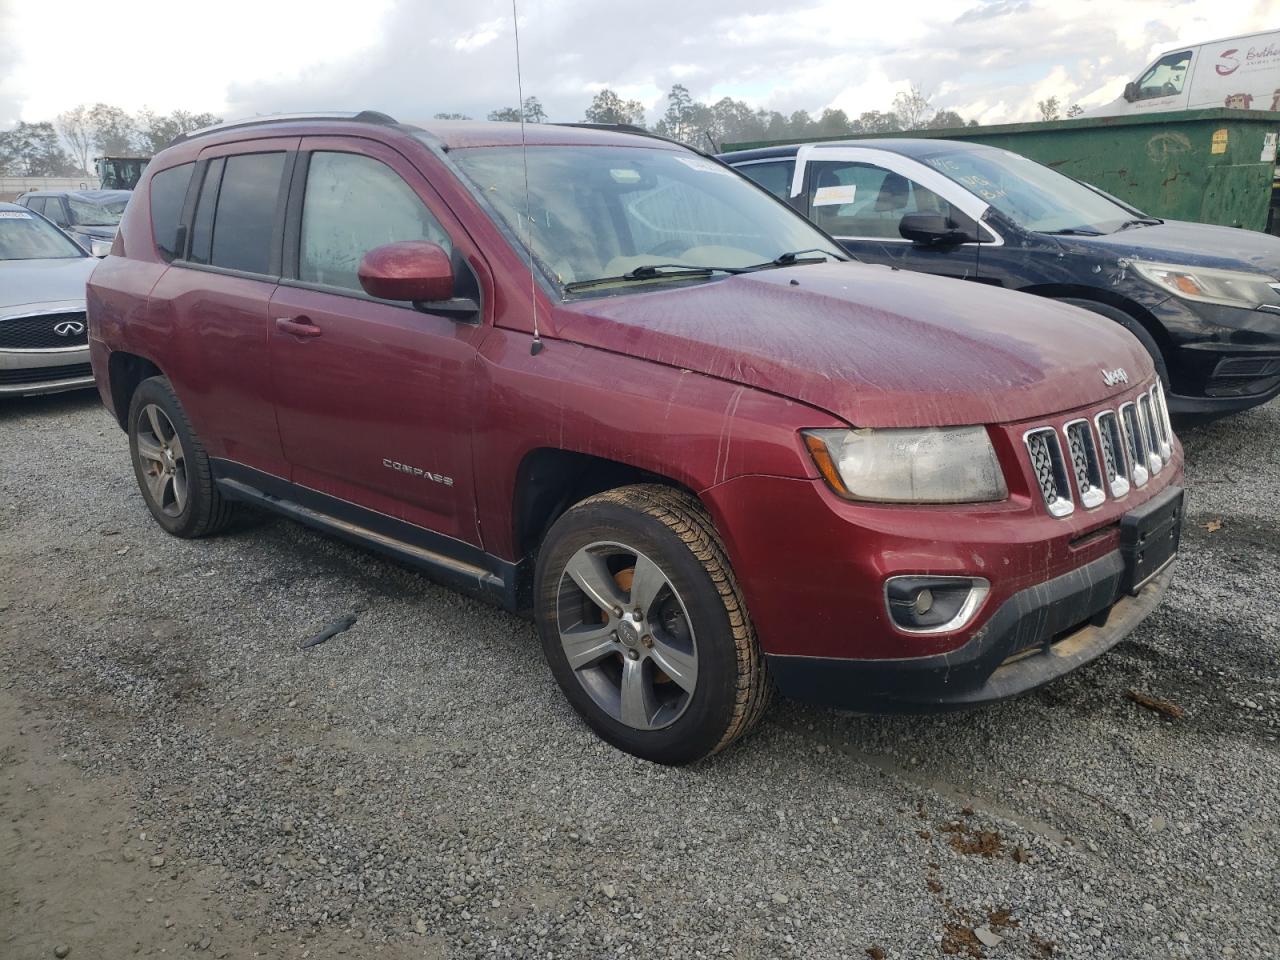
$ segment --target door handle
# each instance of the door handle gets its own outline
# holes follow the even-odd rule
[[[274,322],[277,329],[282,332],[301,338],[312,338],[320,336],[322,332],[321,328],[317,326],[308,318],[304,316],[293,318],[283,317],[276,318]]]

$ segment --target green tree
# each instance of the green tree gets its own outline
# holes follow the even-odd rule
[[[517,107],[505,107],[488,112],[487,119],[490,121],[513,122],[519,122],[522,118],[522,111]]]
[[[547,121],[548,117],[538,98],[534,96],[526,97],[523,104],[523,119],[529,123],[543,123]]]
[[[787,121],[787,136],[798,138],[817,136],[816,130],[817,126],[807,110],[797,110],[792,113]]]
[[[584,121],[591,123],[608,124],[625,124],[644,127],[645,113],[643,104],[636,100],[624,100],[610,88],[604,88],[594,95],[584,114]]]
[[[874,110],[863,112],[859,117],[856,124],[859,132],[872,133],[884,133],[895,132],[903,129],[902,123],[895,112],[883,112]]]
[[[62,150],[57,131],[51,122],[30,123],[20,122],[12,130],[0,133],[0,174],[15,176],[70,176],[76,172],[76,162]]]
[[[167,115],[161,115],[145,108],[136,116],[136,144],[141,151],[148,154],[154,154],[165,148],[177,137],[195,130],[222,122],[221,118],[209,113],[192,113],[188,111],[176,110]]]
[[[70,149],[71,157],[78,166],[81,173],[88,175],[92,173],[91,158],[93,147],[93,136],[89,120],[89,109],[82,104],[55,116],[55,124],[57,131]]]
[[[836,137],[847,135],[854,132],[852,123],[844,110],[840,109],[825,108],[816,123],[816,135]]]
[[[1040,119],[1043,121],[1055,121],[1060,119],[1060,104],[1059,99],[1056,95],[1037,102],[1037,108],[1040,113]]]
[[[138,128],[134,119],[121,108],[97,102],[88,112],[88,124],[91,131],[93,145],[100,155],[123,156],[131,155],[135,148],[135,141],[138,137]]]
[[[940,110],[931,117],[924,126],[928,129],[946,129],[962,127],[966,124],[964,120],[957,112],[950,110]]]
[[[893,100],[893,111],[902,130],[913,130],[925,127],[933,112],[929,99],[912,83],[908,91],[896,94]]]
[[[1072,104],[1067,110],[1065,114],[1066,118],[1073,118],[1081,116],[1084,112],[1084,109],[1078,104]]]

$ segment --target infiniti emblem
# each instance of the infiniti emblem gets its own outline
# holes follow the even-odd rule
[[[70,337],[82,334],[85,330],[85,325],[82,321],[69,320],[56,323],[53,328],[55,334],[64,337]]]
[[[1118,367],[1111,370],[1104,369],[1101,371],[1104,382],[1107,386],[1113,386],[1119,383],[1128,383],[1129,379],[1127,373],[1123,367]]]

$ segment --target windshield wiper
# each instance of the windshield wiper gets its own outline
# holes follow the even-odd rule
[[[567,283],[562,288],[567,292],[613,283],[639,281],[658,279],[692,279],[708,277],[715,273],[737,274],[744,272],[747,268],[712,266],[701,266],[673,263],[641,265],[621,275],[602,277]]]
[[[1100,236],[1104,234],[1100,231],[1083,228],[1063,228],[1063,229],[1051,231],[1045,231],[1046,235],[1092,236]]]
[[[1158,218],[1144,217],[1127,220],[1118,227],[1116,232],[1122,231],[1126,229],[1138,226],[1146,226],[1163,224],[1164,221]]]
[[[830,258],[844,259],[826,248],[808,248],[806,249],[784,252],[773,259],[744,269],[754,270],[788,266],[800,264],[823,262]],[[823,257],[802,257],[810,253],[822,253]]]

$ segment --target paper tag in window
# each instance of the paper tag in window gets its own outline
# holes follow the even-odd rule
[[[812,204],[814,206],[843,205],[853,203],[856,195],[856,184],[819,187],[815,192]]]
[[[731,170],[712,161],[698,157],[690,157],[680,156],[675,158],[690,168],[704,172],[723,174],[731,176],[737,176]]]
[[[1265,134],[1263,146],[1260,157],[1260,162],[1272,163],[1276,160],[1277,148],[1277,132],[1273,132]]]
[[[0,211],[0,219],[32,219],[31,215],[27,213],[19,211]]]

